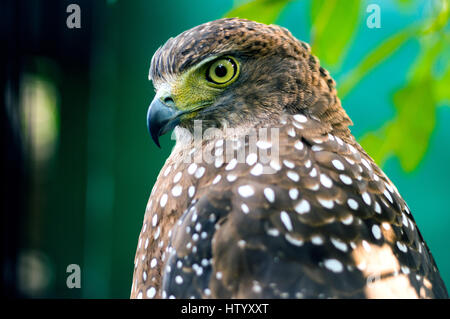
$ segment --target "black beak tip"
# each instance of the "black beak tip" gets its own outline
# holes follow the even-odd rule
[[[177,111],[171,108],[164,104],[158,99],[154,99],[151,104],[148,110],[147,115],[147,126],[152,139],[159,148],[161,148],[159,140],[159,137],[164,134],[169,130],[173,128],[178,123],[178,119],[176,119]]]

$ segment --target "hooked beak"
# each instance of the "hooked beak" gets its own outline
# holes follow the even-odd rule
[[[159,137],[172,129],[180,123],[179,116],[184,113],[179,111],[172,107],[167,105],[161,101],[158,97],[155,97],[151,103],[148,110],[147,117],[147,123],[148,129],[153,140],[158,147],[160,148]]]

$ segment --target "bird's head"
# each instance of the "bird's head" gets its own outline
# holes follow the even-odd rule
[[[248,125],[269,124],[278,120],[282,113],[302,113],[328,120],[345,129],[351,122],[340,105],[332,78],[319,64],[318,59],[311,55],[308,45],[294,38],[289,31],[279,26],[263,24],[247,20],[233,18],[213,21],[198,26],[168,40],[155,54],[152,59],[149,76],[155,86],[156,94],[149,108],[147,118],[149,130],[154,141],[159,146],[158,137],[178,125],[192,131],[195,120],[201,120],[202,127],[235,127],[239,125]]]

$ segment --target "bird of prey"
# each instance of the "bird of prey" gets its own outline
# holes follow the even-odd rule
[[[419,231],[410,210],[394,185],[353,137],[349,129],[352,122],[342,107],[333,80],[304,42],[297,40],[286,28],[235,18],[207,22],[170,39],[153,55],[149,75],[157,92],[146,116],[151,136],[159,147],[159,136],[174,129],[176,144],[159,175],[149,198],[137,248],[131,298],[448,298],[447,292],[431,253]]]

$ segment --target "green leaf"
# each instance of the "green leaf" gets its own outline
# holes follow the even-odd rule
[[[424,31],[425,34],[435,32],[441,30],[446,26],[450,16],[449,1],[450,0],[442,0],[438,2],[439,6],[436,8],[440,11],[438,11],[435,18],[429,23],[429,25]]]
[[[339,1],[335,0],[317,0],[312,2],[311,10],[312,30],[312,52],[327,66],[333,66],[338,64],[342,59],[343,54],[355,31],[360,17],[361,10],[361,0],[355,0]]]
[[[359,63],[357,67],[352,70],[346,75],[343,78],[340,82],[339,89],[339,94],[341,98],[344,98],[360,81],[369,72],[388,58],[408,40],[414,35],[416,34],[418,29],[415,27],[409,27],[392,36],[380,44],[377,48],[372,51]]]
[[[432,73],[433,66],[443,47],[443,43],[442,39],[434,42],[431,40],[423,43],[421,54],[416,61],[413,66],[409,81],[406,85],[394,94],[393,100],[397,113],[395,118],[377,131],[369,133],[361,139],[361,143],[366,150],[372,155],[375,161],[381,165],[391,155],[397,156],[404,171],[409,172],[413,171],[419,164],[426,153],[436,122],[436,112],[438,104]]]
[[[255,21],[266,24],[271,24],[275,23],[281,12],[291,0],[254,0],[249,2],[248,2],[234,8],[225,15],[225,17],[236,17],[243,18]]]
[[[445,102],[449,103],[450,101],[450,64],[443,76],[439,79],[435,80],[434,85],[434,93],[438,102],[440,103]]]

